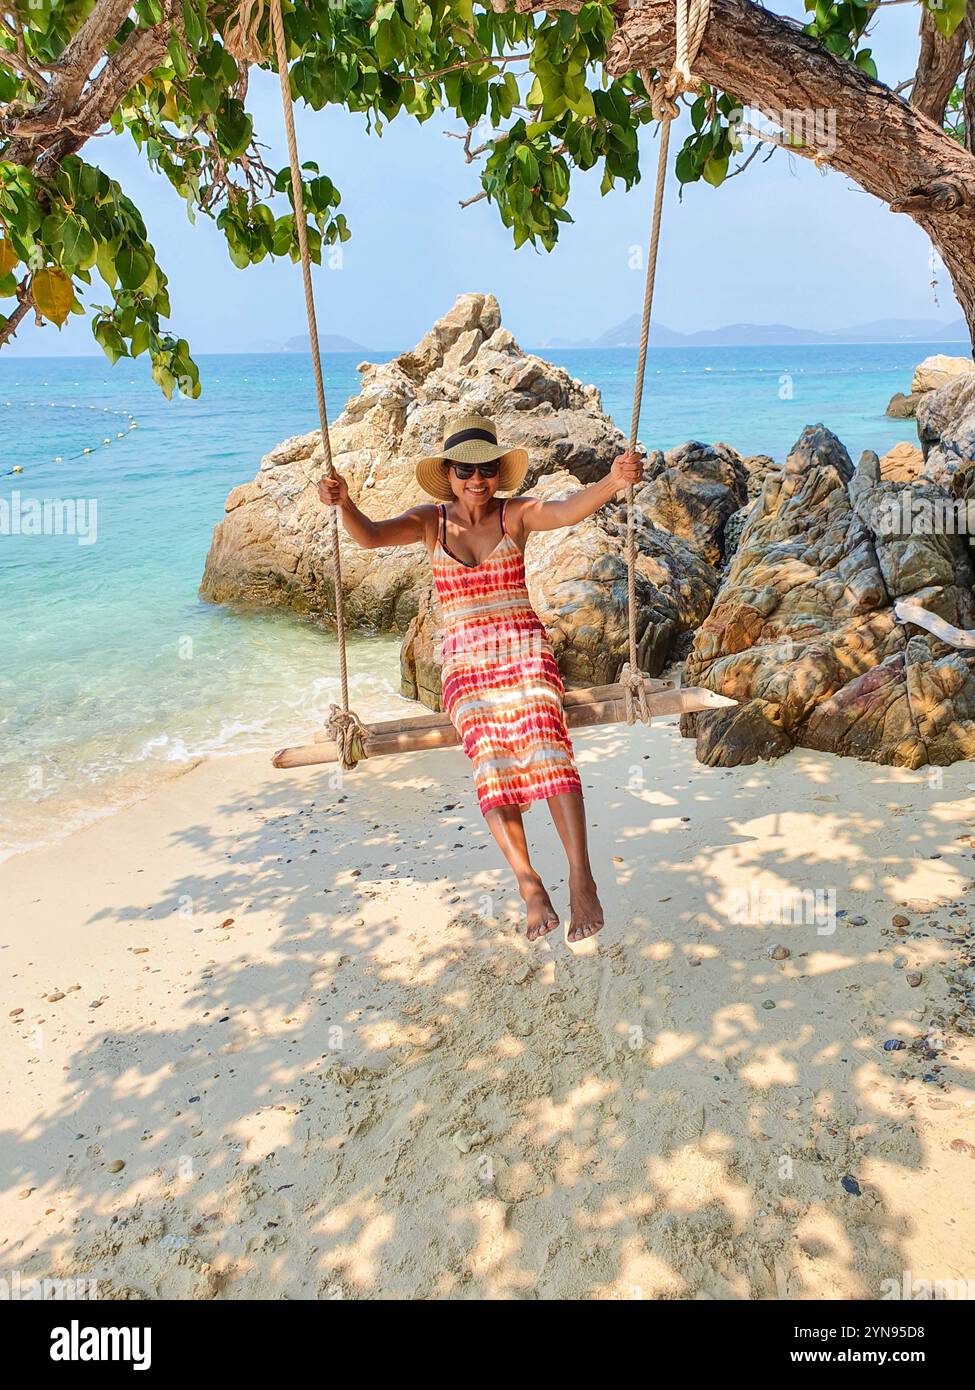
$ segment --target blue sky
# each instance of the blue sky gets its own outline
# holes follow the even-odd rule
[[[653,127],[642,132],[644,180],[634,191],[599,196],[599,174],[575,175],[569,210],[575,219],[553,253],[514,249],[493,208],[484,201],[462,211],[457,204],[479,190],[475,169],[465,164],[460,143],[443,133],[459,123],[399,119],[378,138],[366,133],[364,119],[333,108],[320,113],[298,110],[301,157],[315,159],[340,189],[353,238],[343,247],[342,267],[315,271],[322,331],[341,333],[375,350],[411,346],[463,291],[492,291],[500,301],[504,322],[525,345],[596,336],[640,308],[642,273],[631,268],[631,248],[645,244],[652,196]],[[737,321],[780,322],[826,330],[885,317],[951,319],[959,312],[941,267],[936,302],[930,283],[929,242],[911,220],[893,214],[847,179],[780,152],[716,190],[696,184],[678,201],[676,183],[669,188],[655,303],[656,318],[684,333]],[[128,139],[107,136],[90,143],[84,153],[120,180],[143,211],[160,260],[170,279],[173,329],[190,340],[194,352],[239,351],[304,332],[304,311],[298,271],[290,262],[262,264],[239,272],[228,260],[223,237],[205,217],[190,225],[183,204],[166,182],[149,171]],[[912,74],[917,48],[918,9],[911,4],[885,8],[871,41],[882,77],[893,85]],[[286,162],[276,76],[254,73],[249,103],[272,164]],[[97,353],[85,319],[73,318],[61,333],[24,325],[12,350],[17,354]]]

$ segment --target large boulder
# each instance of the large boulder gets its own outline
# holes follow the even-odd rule
[[[922,473],[924,466],[924,457],[921,450],[907,442],[902,442],[895,445],[880,458],[880,475],[884,480],[892,482],[911,482]]]
[[[900,392],[895,392],[888,403],[886,410],[887,416],[891,418],[904,419],[915,417],[918,404],[923,398],[921,394],[907,394]]]
[[[918,395],[936,390],[958,378],[972,373],[975,367],[972,357],[952,356],[944,354],[936,354],[926,357],[915,369],[911,386],[911,394]]]
[[[975,368],[975,363],[971,357],[959,357],[942,354],[934,354],[925,359],[915,367],[909,396],[896,391],[888,403],[886,414],[893,418],[911,418],[917,415],[921,404],[928,394],[961,377],[971,374]]]
[[[524,490],[554,470],[566,471],[585,484],[603,475],[626,440],[602,410],[598,389],[572,378],[568,372],[522,350],[501,323],[497,301],[492,295],[464,294],[413,349],[384,364],[360,364],[361,388],[330,429],[335,467],[347,478],[353,499],[376,520],[392,516],[428,498],[414,482],[414,461],[441,448],[446,418],[459,412],[480,412],[495,419],[501,439],[528,449],[531,463]],[[284,441],[263,458],[256,479],[231,491],[214,534],[201,585],[201,597],[214,602],[238,601],[334,615],[329,530],[315,487],[323,468],[318,431]],[[422,546],[365,551],[344,540],[340,550],[347,619],[351,628],[405,631],[416,614],[428,571]]]
[[[526,579],[531,601],[549,634],[563,677],[568,685],[598,685],[615,681],[628,653],[625,503],[620,499],[566,531],[536,532],[526,545]],[[641,668],[654,676],[663,668],[679,636],[696,628],[708,614],[719,576],[700,551],[678,536],[654,526],[647,510],[634,511],[635,525],[638,662]],[[434,709],[441,708],[439,609],[428,581],[401,649],[402,692]],[[566,471],[545,475],[529,493],[548,501],[579,489],[580,483]]]
[[[688,683],[705,685],[740,701],[736,708],[684,717],[682,729],[698,738],[698,757],[710,764],[731,765],[779,755],[796,744],[913,766],[967,756],[975,728],[971,721],[975,691],[975,657],[962,657],[931,638],[912,642],[893,614],[893,600],[908,596],[958,626],[972,626],[972,564],[963,537],[901,525],[899,519],[913,516],[902,495],[907,488],[928,504],[948,498],[934,483],[900,485],[882,479],[877,455],[867,453],[856,470],[841,443],[822,425],[805,429],[781,473],[768,475],[760,499],[749,512],[709,616],[697,632],[685,674]]]
[[[723,538],[727,520],[746,502],[749,473],[740,456],[726,444],[707,445],[696,442],[689,442],[664,454],[656,450],[648,456],[645,479],[634,491],[635,506],[656,525],[684,539],[712,565],[720,565],[724,552]]]

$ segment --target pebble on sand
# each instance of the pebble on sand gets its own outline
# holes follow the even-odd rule
[[[786,947],[780,944],[772,944],[767,949],[767,954],[771,959],[778,960],[783,960],[791,957],[791,951]]]
[[[844,1190],[849,1194],[854,1196],[858,1196],[862,1195],[859,1185],[853,1177],[847,1175],[842,1178],[841,1183]]]
[[[125,1166],[125,1161],[121,1159],[116,1159],[106,1164],[106,1170],[110,1173],[119,1173]]]
[[[912,988],[919,987],[922,982],[923,977],[921,972],[917,971],[911,971],[906,974],[905,978],[908,984]]]

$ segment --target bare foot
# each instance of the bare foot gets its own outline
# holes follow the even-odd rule
[[[571,943],[582,941],[595,934],[604,926],[603,910],[597,892],[597,885],[590,874],[570,874],[569,880],[570,900],[570,922],[567,939]]]
[[[521,892],[526,905],[527,927],[527,939],[533,942],[559,927],[559,917],[543,884],[539,880],[523,885]]]

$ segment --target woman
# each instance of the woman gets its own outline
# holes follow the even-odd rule
[[[589,860],[582,790],[562,707],[564,689],[549,640],[530,602],[525,583],[524,548],[530,533],[572,526],[595,512],[628,484],[642,480],[642,461],[636,453],[621,453],[603,479],[560,500],[544,501],[525,496],[497,499],[496,493],[515,491],[523,481],[529,461],[525,450],[499,446],[492,421],[484,417],[466,414],[448,423],[442,453],[418,462],[416,480],[438,505],[419,505],[392,519],[372,522],[351,500],[343,477],[323,478],[317,488],[322,502],[339,507],[346,532],[366,549],[424,543],[430,553],[443,624],[442,699],[472,764],[480,809],[516,878],[526,909],[529,941],[552,932],[560,923],[546,888],[530,862],[522,816],[533,800],[546,799],[569,863],[570,922],[568,940],[575,943],[598,932],[605,922]]]

